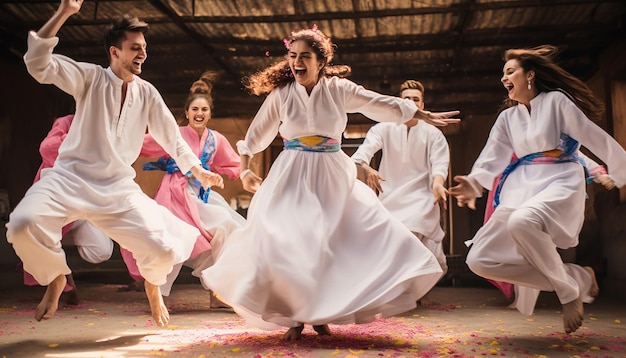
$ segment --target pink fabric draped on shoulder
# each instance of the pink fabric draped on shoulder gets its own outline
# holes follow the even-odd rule
[[[199,229],[201,234],[197,239],[190,257],[194,258],[199,254],[210,249],[212,237],[210,233],[205,230],[201,221],[195,197],[188,194],[187,190],[188,184],[188,179],[186,175],[178,171],[164,176],[158,188],[154,198],[159,204],[166,207],[177,217]],[[211,131],[215,139],[216,145],[215,152],[208,162],[211,171],[220,174],[227,175],[231,180],[238,178],[240,158],[228,141],[223,135],[215,131]],[[205,143],[210,131],[206,129],[200,139],[197,133],[191,126],[184,126],[180,128],[181,134],[196,155],[200,158]],[[150,134],[145,134],[140,157],[160,157],[166,155],[165,151],[153,138]],[[133,278],[140,275],[134,261],[129,259],[132,255],[123,252],[124,260]]]
[[[501,175],[498,175],[494,180],[492,188],[489,192],[485,209],[484,219],[483,224],[487,222],[495,210],[494,201],[495,191],[500,179]],[[491,283],[499,289],[507,298],[511,298],[514,292],[514,285],[510,283],[486,279]],[[515,161],[517,158],[514,154],[510,161]]]

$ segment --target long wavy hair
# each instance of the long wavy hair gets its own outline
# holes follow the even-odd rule
[[[292,32],[290,38],[284,40],[285,46],[289,49],[292,43],[296,41],[304,41],[312,48],[318,58],[324,61],[324,66],[319,73],[320,77],[325,76],[329,77],[333,76],[344,77],[350,76],[351,68],[346,65],[332,65],[331,62],[333,58],[335,47],[330,38],[325,35],[325,34],[315,26],[311,29],[305,29],[294,32]],[[289,66],[288,60],[285,58],[243,80],[244,85],[252,94],[257,95],[267,94],[278,87],[282,87],[296,80]]]
[[[213,109],[213,101],[212,94],[213,84],[217,77],[217,73],[212,71],[205,71],[200,77],[199,79],[193,82],[190,88],[189,93],[185,102],[184,107],[185,112],[179,122],[180,125],[187,125],[189,122],[185,115],[188,110],[191,103],[196,99],[201,98],[205,99],[208,103],[211,110]]]
[[[602,101],[597,98],[586,84],[556,64],[554,60],[558,52],[558,48],[551,45],[544,45],[528,49],[510,49],[505,52],[503,58],[505,62],[513,59],[517,60],[526,73],[531,70],[535,70],[535,86],[539,92],[560,91],[567,95],[588,118],[595,121],[600,120],[604,110],[604,105]],[[504,100],[501,110],[517,105],[517,102],[508,98]]]

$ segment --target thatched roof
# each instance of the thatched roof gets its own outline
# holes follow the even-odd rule
[[[103,30],[111,18],[126,13],[134,14],[151,24],[147,37],[149,54],[142,76],[158,88],[173,109],[180,109],[190,84],[205,70],[215,70],[221,74],[216,87],[214,117],[252,117],[262,100],[247,93],[241,84],[242,78],[279,59],[285,52],[282,40],[293,30],[317,25],[334,39],[338,51],[333,63],[350,65],[353,70],[352,79],[368,88],[388,94],[396,94],[399,84],[410,77],[422,81],[427,89],[426,100],[428,108],[434,110],[460,109],[465,113],[494,113],[505,94],[500,83],[503,51],[508,48],[553,44],[562,48],[561,63],[568,70],[583,79],[596,72],[598,55],[612,42],[625,36],[626,1],[564,0],[434,0],[430,1],[404,0],[280,1],[266,0],[86,0],[80,13],[72,17],[59,33],[61,41],[56,51],[79,60],[107,64],[101,38]],[[19,57],[25,51],[26,30],[39,28],[57,8],[59,1],[37,0],[3,0],[0,4],[0,55]],[[363,120],[354,116],[353,123]]]

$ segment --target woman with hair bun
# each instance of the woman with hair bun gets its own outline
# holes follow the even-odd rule
[[[166,172],[158,188],[154,198],[160,204],[167,208],[179,218],[199,229],[201,234],[197,239],[190,257],[187,261],[174,267],[165,284],[160,287],[163,295],[168,296],[174,281],[178,275],[183,264],[193,269],[193,274],[198,277],[201,270],[213,263],[213,255],[218,245],[231,231],[245,224],[245,219],[231,207],[218,192],[203,189],[190,173],[182,173],[174,161],[154,140],[150,134],[146,134],[144,140],[140,156],[145,157],[160,157],[157,161],[144,164],[144,170],[162,170]],[[215,173],[228,176],[232,180],[239,178],[239,156],[224,136],[218,132],[207,128],[207,124],[210,119],[213,105],[212,88],[216,75],[211,72],[205,72],[198,80],[193,83],[184,106],[185,113],[184,122],[180,129],[181,135],[197,155],[205,169]],[[122,250],[122,255],[131,275],[136,279],[140,274],[131,253]]]
[[[249,78],[247,86],[255,95],[269,94],[250,125],[244,140],[237,143],[241,161],[241,177],[245,189],[255,193],[248,210],[247,225],[228,236],[214,265],[202,272],[204,282],[251,325],[268,329],[289,327],[282,339],[299,340],[305,324],[310,324],[319,335],[331,334],[327,324],[371,323],[378,315],[389,316],[416,308],[416,301],[432,288],[443,273],[433,254],[399,221],[384,208],[374,192],[356,178],[356,169],[352,161],[341,149],[341,139],[347,123],[347,113],[360,112],[371,118],[381,118],[392,122],[403,123],[415,117],[442,125],[459,121],[450,118],[459,112],[433,113],[420,110],[413,101],[379,94],[364,88],[345,78],[350,71],[349,66],[331,66],[334,48],[330,39],[315,26],[292,34],[285,42],[288,52],[285,59]],[[248,168],[251,157],[267,148],[278,134],[283,138],[284,148],[272,165],[264,181]]]

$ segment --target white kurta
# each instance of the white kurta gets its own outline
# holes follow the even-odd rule
[[[519,165],[507,178],[500,196],[501,202],[490,219],[477,233],[473,239],[467,262],[472,270],[483,277],[548,291],[556,291],[561,303],[568,303],[579,297],[588,302],[593,299],[586,294],[590,283],[588,275],[579,265],[563,264],[555,248],[576,247],[584,216],[585,194],[585,177],[580,163]],[[583,114],[567,96],[559,91],[538,94],[531,102],[531,114],[523,104],[507,109],[500,114],[492,129],[487,142],[469,175],[484,187],[490,189],[494,179],[509,163],[513,152],[518,157],[559,147],[561,134],[566,134],[587,148],[607,164],[608,171],[619,188],[626,183],[626,152],[616,141]],[[533,307],[517,307],[524,313],[532,313]]]
[[[409,129],[406,125],[397,125],[393,123],[378,123],[369,130],[364,141],[352,156],[353,160],[369,163],[376,152],[382,149],[382,157],[378,171],[385,180],[380,182],[383,191],[379,194],[379,198],[386,208],[412,231],[437,242],[441,242],[445,234],[441,227],[440,220],[440,206],[433,204],[434,199],[432,187],[434,175],[441,175],[444,179],[448,177],[449,157],[449,148],[445,137],[439,129],[423,121]]]
[[[372,321],[377,314],[388,315],[398,314],[416,307],[416,301],[431,289],[440,277],[442,272],[435,258],[401,222],[393,218],[367,186],[356,179],[356,167],[344,152],[315,152],[284,150],[274,162],[268,175],[253,198],[249,208],[246,226],[233,232],[225,241],[215,264],[202,273],[205,284],[253,325],[264,328],[293,327],[300,324],[361,323]],[[260,152],[273,141],[279,130],[283,138],[292,139],[319,134],[340,141],[346,125],[348,112],[360,112],[372,118],[383,118],[401,123],[411,118],[417,107],[412,101],[376,94],[343,78],[322,78],[308,96],[304,87],[294,82],[269,94],[249,128],[244,141],[238,143],[239,153],[251,155]]]
[[[29,32],[28,51],[24,58],[29,73],[40,83],[53,84],[74,97],[76,104],[76,113],[68,134],[59,149],[59,154],[54,166],[42,172],[41,180],[33,185],[11,215],[7,228],[7,237],[24,263],[25,270],[31,273],[41,284],[46,285],[59,275],[70,273],[61,245],[61,226],[79,219],[86,219],[134,254],[143,276],[154,284],[162,284],[173,264],[187,260],[199,231],[179,219],[145,195],[134,181],[135,173],[132,164],[138,156],[142,145],[146,127],[161,146],[173,157],[184,172],[201,163],[181,136],[174,118],[156,89],[149,83],[136,76],[128,85],[125,99],[121,98],[123,81],[112,72],[97,65],[77,62],[64,56],[51,54],[59,38],[40,39],[35,32]]]

